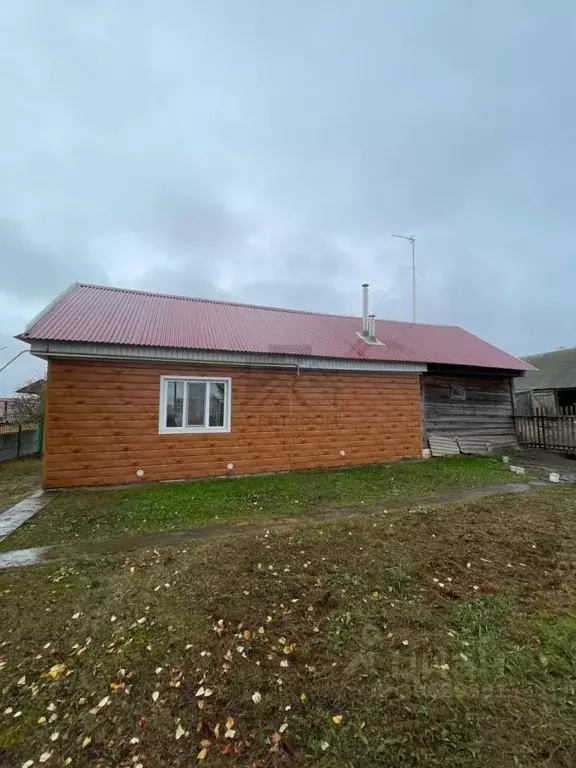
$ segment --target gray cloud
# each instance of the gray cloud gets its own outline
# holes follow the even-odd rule
[[[0,218],[0,250],[4,267],[0,280],[0,291],[22,300],[39,300],[46,302],[52,297],[60,292],[72,281],[71,277],[77,265],[75,254],[64,249],[58,253],[46,248],[41,242],[28,238],[20,225],[14,221]],[[96,265],[88,261],[83,264],[83,280],[101,282],[107,280],[106,273]]]
[[[192,266],[188,269],[175,269],[167,267],[154,267],[146,273],[145,278],[140,281],[138,285],[140,289],[154,292],[224,300],[234,300],[230,294],[220,289],[214,282],[207,278],[196,267]]]
[[[573,344],[574,313],[570,287],[576,276],[572,228],[576,189],[574,178],[576,110],[571,94],[576,53],[576,8],[567,0],[544,7],[536,0],[489,1],[476,5],[455,0],[350,3],[345,0],[289,3],[169,0],[160,7],[152,0],[90,0],[86,2],[29,0],[0,7],[0,61],[3,119],[0,126],[3,166],[0,182],[0,334],[9,340],[38,309],[74,279],[336,312],[357,312],[360,282],[370,281],[378,315],[401,319],[411,318],[409,255],[406,244],[388,237],[394,231],[417,233],[419,319],[460,324],[517,354]],[[14,387],[35,362],[22,359],[0,376],[0,392]]]

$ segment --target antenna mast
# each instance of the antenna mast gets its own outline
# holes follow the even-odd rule
[[[415,252],[415,242],[416,238],[413,234],[409,236],[397,234],[392,234],[393,237],[405,240],[411,243],[412,265],[412,295],[413,311],[412,322],[416,324],[416,275]]]

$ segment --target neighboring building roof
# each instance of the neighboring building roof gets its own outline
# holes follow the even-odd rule
[[[36,395],[42,395],[44,388],[45,384],[45,380],[43,378],[29,383],[16,390],[16,392],[21,394]]]
[[[160,294],[75,283],[32,321],[20,338],[26,341],[36,340],[131,345],[187,349],[232,351],[359,360],[446,364],[524,371],[531,368],[530,364],[508,354],[458,327],[377,320],[376,334],[382,345],[369,345],[357,336],[362,326],[361,318]]]
[[[545,353],[527,356],[522,359],[538,369],[529,371],[522,379],[516,382],[516,391],[552,389],[576,388],[576,348],[560,349]]]

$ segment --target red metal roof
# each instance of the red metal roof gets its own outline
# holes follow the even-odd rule
[[[377,336],[384,346],[370,346],[357,336],[362,326],[361,318],[167,295],[93,285],[75,284],[34,320],[20,338],[27,340],[61,341],[263,353],[273,353],[347,359],[462,365],[515,370],[531,370],[531,366],[458,327],[377,320]]]

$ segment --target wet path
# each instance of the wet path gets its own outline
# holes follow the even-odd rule
[[[547,483],[506,484],[473,489],[464,489],[439,495],[383,500],[377,504],[333,509],[301,516],[232,524],[216,524],[182,530],[162,531],[50,546],[9,551],[0,554],[0,570],[4,569],[71,560],[85,560],[107,554],[132,551],[142,548],[158,548],[178,545],[195,540],[202,540],[254,533],[264,530],[282,530],[324,521],[331,521],[375,514],[383,511],[434,505],[459,501],[473,501],[494,495],[522,493],[544,487],[549,487]]]

